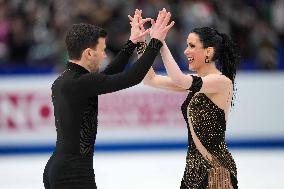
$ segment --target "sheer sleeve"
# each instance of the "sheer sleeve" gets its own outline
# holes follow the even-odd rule
[[[198,76],[191,75],[191,76],[193,79],[192,83],[189,89],[188,90],[193,92],[196,93],[194,92],[199,92],[203,84],[202,78]]]
[[[124,45],[120,51],[115,57],[108,65],[105,70],[104,70],[100,73],[104,74],[109,75],[118,73],[123,71],[127,63],[128,63],[131,56],[137,45],[135,44],[130,40],[129,39],[125,45],[124,43]]]

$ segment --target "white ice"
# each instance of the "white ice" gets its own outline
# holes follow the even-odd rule
[[[94,155],[94,168],[96,176],[96,181],[99,189],[179,189],[180,181],[182,177],[185,164],[186,151],[181,151],[125,152],[106,153],[101,152]],[[231,151],[237,164],[239,184],[240,189],[284,189],[284,149],[280,150],[253,150],[235,150]],[[50,154],[40,154],[36,155],[26,155],[0,156],[0,189],[43,189],[42,176],[43,170]]]

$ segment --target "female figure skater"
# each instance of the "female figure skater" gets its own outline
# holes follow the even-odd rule
[[[188,66],[190,70],[195,71],[198,75],[188,75],[181,72],[164,40],[163,45],[160,51],[168,76],[156,75],[152,67],[144,79],[144,84],[154,87],[177,91],[189,92],[187,97],[181,107],[182,113],[187,124],[188,132],[188,148],[186,160],[186,165],[183,178],[182,179],[180,189],[196,188],[201,189],[207,188],[212,189],[237,189],[237,171],[235,162],[228,150],[225,140],[226,123],[234,95],[235,84],[236,66],[239,61],[239,57],[234,44],[230,38],[225,34],[219,32],[212,28],[206,27],[192,29],[194,30],[189,33],[187,40],[187,47],[184,52],[188,60]]]

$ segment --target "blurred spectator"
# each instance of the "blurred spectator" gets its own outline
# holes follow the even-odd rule
[[[264,70],[270,70],[277,69],[278,65],[278,55],[276,49],[278,45],[278,39],[276,34],[267,23],[261,20],[259,20],[254,23],[254,26],[251,33],[250,39],[253,46],[254,52],[254,57],[256,57],[256,61],[258,62],[258,68]]]
[[[10,27],[9,22],[7,16],[8,9],[7,5],[4,1],[0,1],[0,63],[6,61],[8,54],[8,46],[7,44],[8,40],[8,36]]]
[[[186,39],[189,32],[195,27],[208,26],[215,27],[220,31],[231,35],[241,49],[242,57],[242,63],[239,69],[253,69],[270,70],[283,69],[283,58],[284,40],[284,0],[264,0],[260,1],[256,0],[229,0],[225,1],[219,0],[189,0],[185,1],[179,0],[137,0],[133,1],[123,0],[118,1],[114,0],[82,0],[78,1],[72,0],[0,0],[0,67],[14,64],[26,65],[35,67],[44,65],[53,66],[57,72],[64,68],[64,63],[68,59],[65,48],[64,41],[65,32],[73,23],[86,22],[98,25],[105,28],[108,32],[107,48],[109,59],[118,52],[121,46],[129,38],[129,22],[127,15],[132,14],[136,8],[142,9],[144,17],[155,17],[160,9],[164,7],[172,12],[172,17],[176,24],[169,34],[167,40],[174,57],[175,57],[181,68],[187,70],[187,66],[185,57],[183,53],[186,46]],[[154,65],[159,71],[164,69],[161,58],[157,58]]]
[[[15,64],[26,63],[29,51],[32,44],[30,42],[28,38],[28,33],[26,21],[24,18],[24,15],[20,14],[12,17],[12,19],[10,23],[10,31],[7,42],[9,55],[9,62]]]

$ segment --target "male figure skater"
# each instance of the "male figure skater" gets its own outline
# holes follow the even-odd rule
[[[44,188],[49,189],[96,189],[93,166],[93,157],[94,145],[96,137],[97,127],[98,101],[98,95],[113,92],[133,86],[141,82],[150,68],[162,45],[161,41],[164,40],[169,30],[174,23],[168,25],[171,15],[163,11],[152,25],[151,29],[146,31],[141,34],[139,29],[138,14],[134,14],[134,20],[131,25],[131,31],[130,38],[110,65],[101,73],[97,72],[99,66],[105,57],[105,44],[106,32],[101,28],[88,24],[75,24],[68,32],[65,40],[68,53],[70,58],[66,69],[54,82],[52,86],[52,97],[57,135],[56,149],[46,165],[43,176]],[[136,46],[137,40],[151,31],[152,39],[143,55],[133,65],[130,70],[122,72]]]

